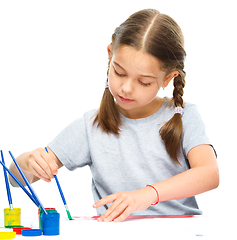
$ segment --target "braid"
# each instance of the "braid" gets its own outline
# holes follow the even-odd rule
[[[183,130],[182,118],[180,114],[174,114],[172,118],[166,123],[162,126],[159,132],[161,137],[164,142],[166,149],[170,156],[175,162],[180,164],[178,160],[178,155],[182,140]],[[175,107],[183,107],[184,105],[182,95],[183,97],[183,89],[185,86],[185,77],[186,73],[183,69],[183,63],[182,65],[182,69],[178,70],[179,71],[179,75],[178,76],[174,78],[174,83],[173,99]]]
[[[174,86],[173,95],[173,99],[175,107],[183,107],[183,99],[182,97],[184,92],[183,89],[185,86],[185,78],[186,74],[184,70],[182,68],[180,71],[179,69],[179,74],[176,78],[175,76],[173,84]]]
[[[97,114],[94,120],[93,125],[95,125],[97,121],[97,127],[101,127],[104,132],[109,133],[114,133],[115,135],[119,135],[120,128],[119,128],[122,124],[121,120],[120,119],[119,112],[115,103],[114,98],[109,89],[110,88],[105,88],[103,96],[101,102],[100,107],[97,112]],[[110,60],[108,64],[107,77],[107,81],[108,83],[108,78],[110,67]]]

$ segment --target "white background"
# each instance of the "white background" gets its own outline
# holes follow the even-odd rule
[[[235,211],[236,177],[236,133],[236,58],[237,54],[236,45],[237,40],[236,29],[236,5],[234,1],[203,0],[197,1],[182,0],[110,1],[53,1],[49,0],[33,1],[7,1],[0,1],[0,147],[4,152],[6,163],[9,167],[11,160],[8,153],[9,149],[16,157],[23,152],[46,146],[61,130],[87,110],[98,108],[104,88],[108,62],[106,48],[109,43],[114,29],[133,13],[144,8],[154,8],[173,17],[183,30],[187,55],[185,70],[187,74],[184,100],[198,105],[201,114],[206,124],[208,134],[217,152],[221,181],[218,189],[196,196],[200,207],[206,215],[222,215],[231,214]],[[59,171],[58,176],[72,215],[97,215],[92,207],[93,201],[91,190],[91,176],[89,168],[78,169],[72,172],[64,168]],[[37,182],[33,186],[45,207],[54,207],[65,217],[65,211],[54,180],[49,184],[42,181]],[[37,215],[37,209],[20,188],[11,188],[13,199],[13,206],[22,208],[22,216]],[[8,204],[3,173],[0,167],[0,219],[3,219],[3,210]],[[159,94],[171,97],[173,88],[171,83],[168,88]]]

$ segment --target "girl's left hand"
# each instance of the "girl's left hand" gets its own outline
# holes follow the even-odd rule
[[[146,187],[141,189],[133,191],[119,192],[116,193],[105,197],[100,200],[93,205],[94,208],[97,208],[106,204],[113,203],[108,209],[98,220],[98,221],[103,222],[101,221],[108,222],[112,221],[116,222],[120,222],[124,220],[132,213],[136,211],[139,211],[147,209],[150,205],[156,201],[157,196],[155,191],[151,188]]]

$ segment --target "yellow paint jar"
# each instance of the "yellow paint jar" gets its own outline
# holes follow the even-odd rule
[[[21,209],[19,208],[15,208],[11,209],[9,208],[5,208],[4,211],[4,222],[5,226],[17,226],[21,225]]]

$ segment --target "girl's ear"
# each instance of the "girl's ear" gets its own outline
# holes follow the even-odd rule
[[[167,75],[163,83],[162,88],[166,88],[172,79],[178,76],[179,74],[179,72],[177,71],[173,71]]]
[[[108,57],[111,62],[112,56],[112,44],[109,44],[107,47]]]

